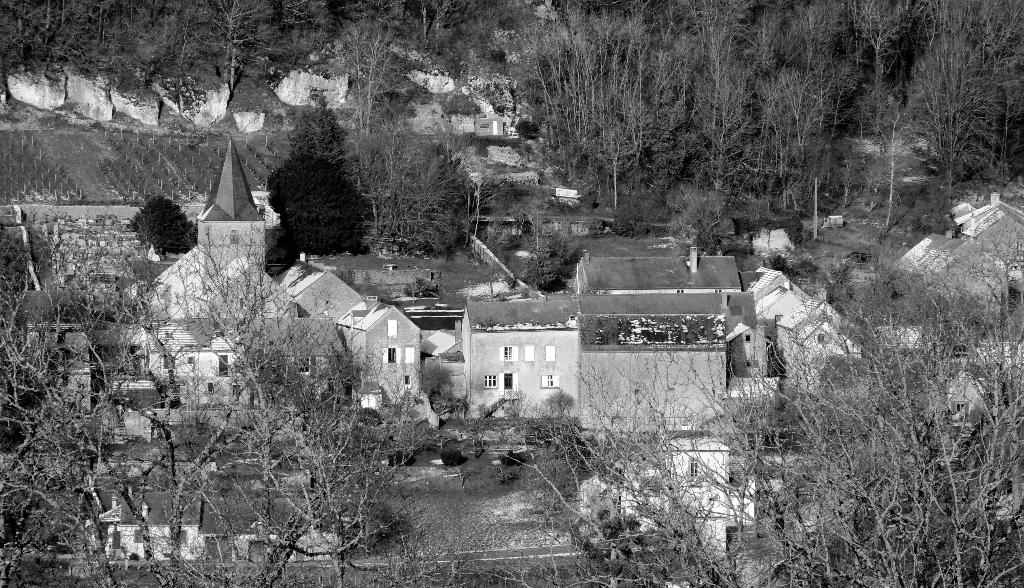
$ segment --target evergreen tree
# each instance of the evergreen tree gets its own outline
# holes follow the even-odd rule
[[[159,253],[179,253],[186,252],[194,246],[197,241],[195,224],[189,220],[186,214],[178,204],[164,196],[154,196],[148,200],[131,221],[129,228],[139,235],[140,240],[151,245]]]
[[[302,114],[290,138],[291,148],[289,156],[269,177],[270,204],[279,215],[291,250],[317,254],[330,254],[346,252],[358,252],[362,247],[362,237],[365,212],[365,204],[353,181],[345,146],[346,134],[331,111],[325,108],[318,108]]]

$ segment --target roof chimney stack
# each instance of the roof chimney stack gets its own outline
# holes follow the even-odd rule
[[[299,257],[300,262],[304,263],[307,261],[307,257],[305,252],[300,252]]]
[[[695,273],[697,271],[698,259],[698,247],[691,246],[689,250],[689,269],[691,273]]]
[[[990,204],[992,205],[996,205],[1000,203],[1000,195],[998,192],[994,192],[990,194]]]

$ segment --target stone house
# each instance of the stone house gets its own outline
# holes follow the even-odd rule
[[[367,297],[355,305],[340,319],[339,324],[348,347],[364,369],[362,394],[364,406],[376,407],[382,403],[397,403],[408,398],[420,398],[421,330],[397,307],[381,303],[374,297]]]
[[[205,545],[200,533],[202,518],[202,502],[185,496],[186,503],[179,521],[172,518],[172,494],[167,492],[150,492],[135,501],[139,517],[134,516],[126,504],[116,496],[109,499],[109,509],[100,515],[100,521],[107,524],[106,535],[106,553],[113,558],[128,558],[132,555],[144,560],[146,545],[150,545],[154,559],[161,560],[170,559],[175,548],[172,535],[173,522],[179,522],[177,549],[181,559],[191,560],[201,558],[205,552]]]
[[[275,278],[276,282],[284,287],[291,300],[296,304],[298,317],[328,317],[334,319],[339,319],[361,300],[362,296],[333,273],[303,262],[298,262]]]
[[[218,322],[210,320],[195,320],[169,323],[158,328],[155,333],[141,333],[137,335],[136,346],[143,357],[148,372],[154,375],[156,382],[165,390],[164,407],[229,404],[234,403],[251,404],[255,401],[246,386],[235,378],[233,365],[243,357],[250,362],[250,368],[257,370],[269,361],[283,360],[294,364],[295,374],[308,374],[317,369],[326,369],[335,359],[345,356],[345,348],[336,324],[328,319],[282,317],[263,321],[248,326],[245,333],[226,333]]]
[[[649,294],[606,296],[584,296],[580,298],[580,395],[581,417],[585,426],[646,430],[651,429],[683,430],[700,429],[713,417],[717,403],[726,394],[729,369],[730,322],[741,323],[728,309],[728,293],[708,294]]]
[[[462,338],[466,369],[467,395],[471,411],[479,416],[502,410],[503,414],[534,415],[548,409],[547,402],[557,395],[563,395],[575,414],[579,406],[578,376],[579,358],[578,303],[572,299],[550,300],[539,300],[498,302],[471,302],[466,309]]]
[[[584,481],[581,491],[584,514],[598,518],[603,512],[639,516],[643,527],[670,525],[688,529],[692,524],[708,543],[724,552],[728,547],[731,537],[755,522],[754,485],[734,478],[730,468],[730,449],[719,440],[701,435],[677,434],[670,439],[665,447],[668,459],[661,466],[637,462],[620,464],[621,479],[611,484],[597,477]],[[664,516],[657,516],[658,510],[664,510]]]
[[[591,257],[586,251],[576,266],[577,295],[632,294],[677,294],[739,292],[743,289],[734,256],[699,256],[697,248],[691,247],[688,258],[666,257]]]

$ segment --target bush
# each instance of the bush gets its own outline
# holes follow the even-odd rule
[[[540,134],[540,125],[537,123],[528,119],[520,119],[515,125],[515,130],[522,139],[527,140],[532,140],[538,138]]]
[[[558,391],[544,400],[544,405],[547,412],[554,416],[560,416],[567,415],[572,409],[574,405],[574,397],[563,391]]]
[[[355,419],[358,424],[364,425],[375,426],[381,424],[383,420],[380,414],[377,410],[370,408],[360,408],[356,414]]]
[[[524,465],[529,459],[528,454],[516,452],[510,450],[500,457],[500,464],[505,467],[514,467]]]
[[[643,198],[633,198],[619,207],[615,214],[611,228],[613,232],[621,236],[634,238],[648,236],[652,231],[655,223],[663,214],[653,202]]]
[[[460,449],[452,446],[442,448],[440,456],[443,465],[451,467],[460,465],[464,461],[464,457]]]
[[[438,296],[440,292],[440,286],[437,282],[423,278],[416,278],[415,283],[411,285],[404,286],[403,293],[407,296],[419,298],[434,298]]]
[[[479,106],[470,98],[460,92],[453,92],[448,95],[442,100],[441,105],[443,114],[447,116],[457,115],[466,116],[475,116],[480,113]]]

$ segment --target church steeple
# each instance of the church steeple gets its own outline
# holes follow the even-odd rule
[[[202,213],[197,218],[201,221],[260,221],[264,219],[258,211],[252,196],[247,175],[231,139],[229,139],[221,175],[216,191],[210,195]]]

